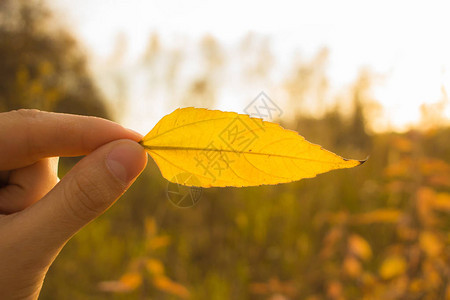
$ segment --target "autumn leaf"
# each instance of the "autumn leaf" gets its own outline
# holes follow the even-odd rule
[[[162,263],[158,260],[154,259],[148,259],[146,262],[146,268],[149,272],[151,274],[154,276],[159,276],[164,275],[164,267]]]
[[[429,231],[425,231],[420,234],[419,239],[419,244],[421,248],[428,256],[432,257],[436,257],[440,255],[445,246],[444,245],[441,238],[434,233]]]
[[[343,268],[344,272],[352,278],[356,278],[360,276],[362,272],[362,268],[361,263],[359,260],[354,257],[350,256],[348,256],[344,259],[343,264]]]
[[[137,272],[130,272],[120,276],[122,277],[118,280],[123,284],[130,290],[134,290],[142,284],[142,275]]]
[[[153,285],[154,283],[155,287],[162,291],[178,296],[185,299],[190,297],[190,294],[187,288],[180,284],[173,281],[169,278],[165,276],[161,275],[163,276],[157,276],[153,281]]]
[[[395,255],[396,256],[391,256],[386,258],[382,263],[379,270],[380,277],[386,280],[402,274],[404,273],[407,267],[406,261],[403,257]]]
[[[372,256],[372,250],[370,244],[362,237],[358,235],[354,234],[352,234],[348,239],[348,246],[350,253],[363,260],[369,260]]]
[[[277,124],[235,113],[189,107],[176,110],[170,114],[162,118],[150,132],[140,142],[155,161],[165,179],[178,184],[201,187],[250,186],[284,183],[314,177],[318,174],[336,169],[356,167],[365,161],[345,159],[314,144],[307,141],[296,132],[284,129]]]
[[[401,211],[394,209],[378,209],[373,211],[357,214],[352,216],[351,222],[354,224],[363,224],[384,223],[397,223],[401,216]]]

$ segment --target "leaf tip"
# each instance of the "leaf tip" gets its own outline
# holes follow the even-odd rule
[[[368,155],[365,159],[361,160],[356,160],[359,162],[358,166],[359,166],[365,163],[369,158],[369,157]]]
[[[355,160],[353,159],[341,158],[345,161],[349,161],[347,162],[352,161],[357,162],[358,164],[354,166],[359,166],[365,163],[369,158],[369,155],[368,157],[362,160]]]

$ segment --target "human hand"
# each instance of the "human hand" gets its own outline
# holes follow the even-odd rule
[[[46,272],[66,242],[81,228],[102,213],[118,199],[134,181],[146,165],[147,157],[143,148],[137,143],[143,136],[128,130],[115,123],[98,118],[42,112],[33,110],[20,110],[0,114],[0,299],[36,299],[39,294]],[[76,156],[88,154],[59,182],[57,176],[57,156]]]

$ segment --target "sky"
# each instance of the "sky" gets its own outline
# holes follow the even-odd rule
[[[383,105],[384,117],[379,128],[403,130],[420,120],[420,106],[424,103],[435,103],[442,100],[442,87],[450,91],[450,42],[448,31],[450,27],[450,11],[444,1],[343,1],[329,0],[307,1],[254,1],[211,1],[201,0],[179,1],[171,0],[159,1],[130,0],[126,1],[112,0],[51,0],[50,4],[70,29],[74,31],[95,61],[111,54],[119,33],[127,35],[128,45],[127,60],[136,60],[146,48],[150,34],[156,32],[168,42],[180,35],[195,40],[207,34],[214,35],[224,46],[237,44],[249,31],[270,37],[274,54],[281,59],[298,50],[307,55],[312,55],[324,46],[330,50],[328,73],[333,88],[338,89],[355,80],[360,69],[365,66],[383,78],[373,89],[374,98]],[[444,114],[450,119],[450,104],[447,100]],[[131,126],[147,126],[132,123],[133,118],[128,118]]]

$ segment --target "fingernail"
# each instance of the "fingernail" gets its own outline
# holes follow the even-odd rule
[[[145,165],[146,158],[145,153],[143,149],[137,142],[131,141],[124,141],[114,147],[108,155],[106,159],[106,163],[109,169],[114,176],[125,183],[129,182],[137,176],[141,172]]]

